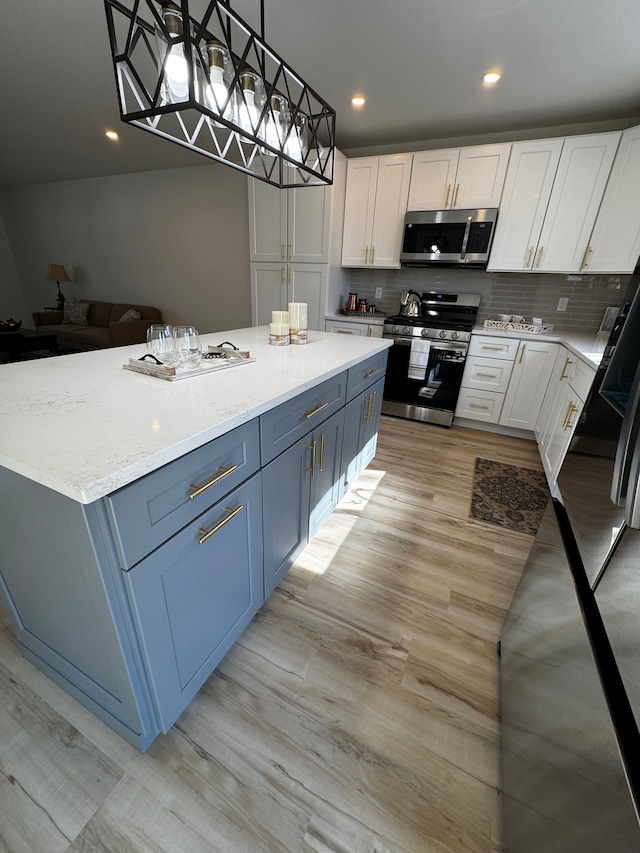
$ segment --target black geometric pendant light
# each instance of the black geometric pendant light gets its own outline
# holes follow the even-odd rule
[[[261,32],[260,36],[221,0],[211,0],[201,21],[189,16],[189,0],[104,0],[122,120],[280,187],[307,186],[332,183],[335,139],[335,111],[290,68],[264,41],[264,0],[260,0]]]

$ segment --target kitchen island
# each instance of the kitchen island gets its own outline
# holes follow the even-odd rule
[[[3,546],[0,558],[0,598],[12,621],[23,655],[143,752],[175,721],[337,503],[345,489],[374,455],[388,341],[311,332],[306,347],[269,347],[267,327],[257,327],[202,336],[205,346],[229,342],[251,353],[254,362],[173,383],[122,369],[127,360],[145,354],[141,345],[3,366],[0,376],[5,404],[0,415],[0,524]]]

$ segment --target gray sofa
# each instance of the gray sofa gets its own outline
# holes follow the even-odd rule
[[[59,346],[63,349],[90,350],[141,343],[146,342],[146,331],[150,325],[162,322],[161,312],[156,308],[134,304],[112,303],[97,301],[89,301],[89,308],[87,318],[87,325],[77,325],[63,322],[63,311],[45,311],[32,314],[35,328],[56,333]],[[130,309],[137,309],[142,319],[122,321],[121,317]]]

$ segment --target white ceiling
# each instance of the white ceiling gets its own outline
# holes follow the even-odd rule
[[[515,139],[521,130],[616,121],[620,127],[635,123],[629,119],[640,116],[640,5],[637,0],[385,0],[265,0],[266,40],[337,112],[337,145],[350,153],[371,146],[406,146],[412,143],[496,134]],[[1,114],[0,123],[0,186],[113,174],[206,163],[205,158],[120,122],[102,0],[4,0],[1,18],[0,45]],[[259,29],[259,0],[232,0],[232,8]],[[491,90],[482,89],[480,75],[492,67],[503,71],[503,79]],[[355,91],[365,93],[368,104],[356,113],[348,102]],[[110,126],[120,132],[120,142],[113,144],[103,136]],[[192,14],[197,18],[207,0],[192,0]]]

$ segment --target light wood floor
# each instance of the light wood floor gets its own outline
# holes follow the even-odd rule
[[[145,756],[136,751],[20,657],[5,621],[0,630],[0,850],[12,853],[253,853],[257,851],[318,851],[322,853],[492,853],[499,849],[497,641],[500,627],[533,538],[468,518],[475,456],[541,469],[535,443],[456,427],[450,430],[383,416],[378,455],[168,735],[159,737]]]

